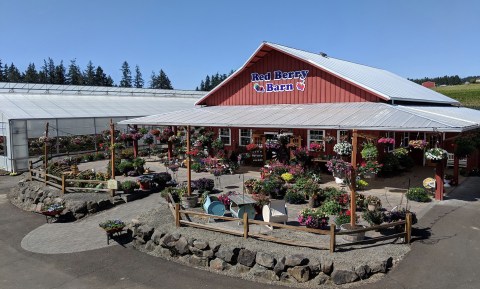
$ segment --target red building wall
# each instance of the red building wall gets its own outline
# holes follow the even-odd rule
[[[204,100],[199,104],[212,106],[217,105],[252,105],[285,104],[323,103],[346,102],[375,102],[384,101],[383,99],[357,86],[305,62],[275,50],[272,50],[255,63],[243,71],[212,93]],[[303,92],[296,89],[296,84],[301,79],[294,79],[274,80],[274,72],[279,70],[284,72],[305,70],[309,70],[305,83],[305,88]],[[294,91],[272,92],[256,92],[252,86],[256,83],[265,86],[267,82],[274,84],[293,84]],[[266,81],[252,82],[252,73],[266,74],[264,73],[271,72],[271,81]]]

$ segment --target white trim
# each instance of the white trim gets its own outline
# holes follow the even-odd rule
[[[239,135],[239,146],[245,146],[247,145],[242,145],[242,137],[245,138],[247,137],[241,135],[241,131],[244,130],[249,130],[250,136],[249,135],[250,139],[250,143],[252,142],[253,130],[251,129],[239,129],[241,128],[238,129]]]
[[[337,143],[339,143],[341,139],[341,137],[340,132],[344,131],[347,132],[348,135],[349,130],[346,130],[340,129],[338,130],[337,131]],[[348,140],[347,141],[348,143]]]
[[[228,137],[229,141],[228,143],[224,143],[225,146],[231,146],[231,128],[219,128],[218,136],[221,140],[223,136],[224,138]],[[226,135],[222,135],[221,132],[222,129],[228,129],[228,136]]]
[[[323,146],[323,150],[325,150],[325,130],[309,130],[311,129],[307,130],[307,149],[310,150],[310,144],[312,140],[311,141],[310,132],[313,131],[321,131],[322,133],[322,138],[321,142]],[[316,139],[315,142],[317,142]]]

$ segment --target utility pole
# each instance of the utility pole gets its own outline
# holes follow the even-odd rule
[[[111,179],[114,180],[115,180],[115,134],[114,125],[112,119],[110,119],[110,140],[111,160]],[[110,192],[112,197],[115,196],[115,191],[113,188]]]
[[[44,150],[44,164],[45,176],[44,174],[45,185],[47,184],[47,180],[48,180],[47,176],[48,170],[48,145],[49,141],[48,138],[49,126],[49,122],[46,122],[45,131]]]

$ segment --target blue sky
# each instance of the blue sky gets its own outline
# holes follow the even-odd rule
[[[385,69],[405,77],[416,78],[427,76],[458,75],[462,76],[480,75],[480,39],[478,35],[480,27],[480,1],[420,0],[387,1],[383,0],[343,1],[253,1],[249,0],[233,1],[185,1],[177,0],[161,1],[89,0],[75,1],[53,0],[1,0],[0,5],[0,58],[5,63],[13,63],[23,71],[30,62],[34,62],[39,70],[45,58],[51,57],[56,63],[63,60],[66,67],[74,57],[83,70],[90,59],[95,66],[100,65],[118,83],[121,77],[120,68],[124,59],[133,67],[138,64],[147,83],[152,72],[164,69],[176,89],[194,89],[207,74],[226,73],[241,66],[264,40],[314,52],[325,52],[330,56]]]

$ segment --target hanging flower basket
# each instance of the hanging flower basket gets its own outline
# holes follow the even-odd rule
[[[427,146],[427,142],[424,140],[410,140],[408,145],[414,149],[423,149]]]
[[[430,160],[433,162],[437,162],[442,160],[446,158],[447,156],[447,151],[443,149],[439,148],[433,148],[426,151],[425,154],[426,159]]]
[[[338,143],[334,146],[333,151],[339,155],[346,156],[351,155],[352,151],[352,145],[349,143],[344,141],[339,143]]]

